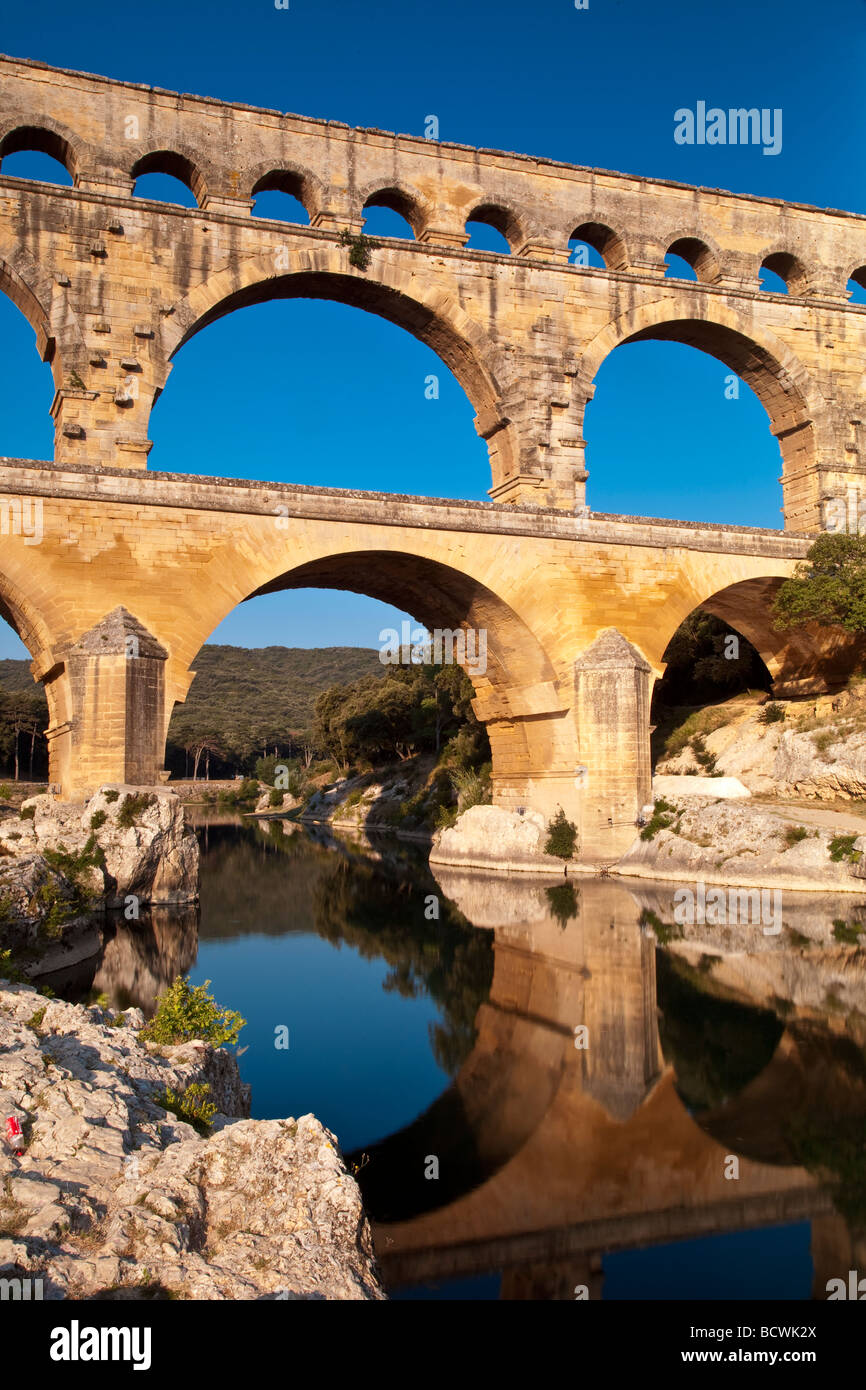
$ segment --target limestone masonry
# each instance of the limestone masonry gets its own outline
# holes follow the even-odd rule
[[[54,463],[0,459],[0,610],[25,640],[49,696],[51,778],[66,798],[83,798],[104,782],[157,783],[169,716],[189,688],[196,651],[235,604],[256,593],[308,585],[352,588],[397,604],[431,627],[488,630],[488,673],[476,680],[476,709],[491,735],[495,804],[551,815],[559,804],[580,824],[582,852],[615,856],[632,840],[636,813],[649,795],[649,699],[667,641],[698,603],[727,620],[756,644],[781,690],[820,689],[842,680],[858,653],[840,632],[775,634],[768,615],[774,592],[835,509],[856,510],[864,484],[863,372],[866,365],[866,307],[848,303],[848,280],[866,283],[866,219],[855,215],[345,126],[0,58],[0,155],[36,148],[62,159],[75,183],[69,188],[0,176],[0,287],[27,316],[56,381]],[[330,298],[383,315],[427,343],[456,374],[477,411],[476,428],[489,445],[493,503],[485,505],[147,473],[149,415],[180,345],[233,308],[277,297]],[[586,509],[583,416],[599,366],[619,343],[652,338],[680,341],[711,352],[755,389],[780,445],[786,534],[594,515]],[[368,206],[388,205],[408,218],[416,240],[384,239],[364,271],[351,265],[341,232],[358,233]],[[190,185],[199,206],[188,209],[131,197],[137,175],[170,172]],[[274,187],[294,193],[309,211],[309,227],[250,217],[252,197]],[[466,250],[468,218],[489,221],[507,236],[510,256]],[[606,261],[603,271],[567,263],[570,236],[593,244]],[[667,251],[689,260],[698,282],[664,278]],[[787,280],[787,296],[759,290],[763,263]],[[39,536],[21,520],[21,503],[39,506]]]

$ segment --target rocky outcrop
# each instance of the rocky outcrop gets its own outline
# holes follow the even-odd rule
[[[541,813],[530,810],[521,813],[494,806],[476,805],[460,814],[454,826],[435,833],[430,864],[485,868],[502,871],[555,873],[564,874],[564,862],[556,857],[546,854],[544,848],[550,831]]]
[[[682,881],[749,886],[782,885],[792,889],[864,893],[866,834],[844,840],[831,830],[797,825],[796,814],[775,813],[742,801],[709,802],[704,798],[682,798],[663,814],[664,823],[648,838],[638,837],[616,865],[615,873]]]
[[[18,1117],[24,1131],[24,1151],[18,1156],[6,1145],[0,1153],[3,1198],[0,1202],[0,1277],[42,1277],[45,1298],[115,1296],[124,1290],[187,1299],[382,1299],[375,1272],[370,1232],[357,1187],[344,1168],[334,1137],[314,1118],[249,1121],[249,1098],[232,1055],[199,1042],[166,1049],[141,1042],[142,1014],[136,1009],[121,1015],[44,999],[29,987],[0,987],[0,1115]],[[209,1138],[167,1111],[160,1098],[169,1089],[179,1096],[192,1084],[208,1086],[218,1109]]]
[[[787,712],[785,718],[770,724],[761,723],[756,707],[734,716],[728,724],[704,736],[704,750],[714,758],[714,773],[739,779],[752,793],[783,797],[794,796],[830,800],[866,797],[866,730],[858,729],[843,708],[835,719],[829,705],[838,704],[844,697],[828,697],[822,702],[805,706],[790,702],[779,706]],[[660,774],[701,773],[692,749],[688,747],[674,758],[661,759],[656,770]],[[859,700],[851,707],[861,716]]]
[[[59,928],[87,912],[123,907],[133,898],[139,904],[174,905],[193,902],[198,898],[199,853],[196,836],[185,828],[182,804],[174,793],[165,790],[105,786],[85,803],[63,803],[46,794],[25,800],[20,811],[0,821],[0,932],[7,947],[33,947],[39,934],[61,935]]]
[[[278,799],[272,800],[272,789],[267,788],[258,798],[252,815],[281,815],[297,808],[301,803],[299,799],[288,791],[278,793]]]

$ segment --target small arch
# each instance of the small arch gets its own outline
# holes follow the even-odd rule
[[[526,238],[518,218],[508,207],[497,203],[488,202],[477,205],[470,213],[466,220],[466,229],[471,234],[467,249],[491,250],[502,254],[512,253],[522,245]],[[472,229],[472,224],[492,229],[500,239],[492,244],[482,245]],[[489,237],[484,237],[484,241],[489,241]]]
[[[794,295],[806,295],[808,287],[808,278],[806,270],[801,261],[790,252],[778,251],[766,255],[761,263],[761,288],[767,293],[790,293]],[[769,276],[764,272],[770,272]]]
[[[698,278],[695,269],[682,257],[673,251],[668,251],[665,256],[665,279],[682,280],[696,282]]]
[[[682,278],[695,279],[704,283],[712,283],[718,280],[720,269],[718,254],[704,241],[693,236],[677,236],[670,244],[667,251],[667,257],[676,257],[688,267],[693,274]]]
[[[588,246],[598,255],[604,267],[609,270],[624,270],[628,268],[628,258],[625,245],[621,237],[608,225],[597,222],[585,222],[576,226],[569,236],[569,245],[574,242]]]
[[[6,133],[0,141],[0,169],[6,176],[34,178],[47,182],[64,183],[68,181],[51,176],[55,170],[46,165],[44,174],[17,173],[5,166],[7,158],[14,155],[35,153],[49,158],[66,172],[69,184],[74,181],[77,167],[77,158],[72,142],[57,131],[43,126],[19,126]]]
[[[250,195],[256,202],[252,212],[253,216],[306,224],[311,221],[312,192],[307,175],[296,169],[283,168],[270,170],[257,179],[251,188]],[[262,202],[262,195],[273,195]]]
[[[866,264],[852,270],[848,276],[846,288],[848,293],[849,302],[853,304],[866,304]]]
[[[143,176],[152,174],[167,175],[177,180],[186,187],[195,199],[196,205],[201,206],[206,193],[206,187],[203,175],[190,158],[176,151],[158,150],[144,155],[134,163],[130,172],[134,183]],[[147,196],[134,190],[133,196]],[[159,201],[169,201],[162,197]]]
[[[376,235],[399,237],[405,239],[414,239],[423,228],[425,220],[422,210],[417,200],[399,188],[393,186],[371,193],[362,205],[365,212],[369,209],[380,209],[391,215],[372,219],[365,219],[365,231],[369,231]],[[391,219],[400,218],[399,222]]]

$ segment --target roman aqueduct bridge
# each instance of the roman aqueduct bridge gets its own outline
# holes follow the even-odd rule
[[[853,654],[838,632],[780,637],[768,618],[772,595],[834,508],[857,512],[864,476],[863,380],[866,363],[866,307],[849,303],[849,280],[866,285],[866,219],[855,215],[293,116],[0,58],[0,155],[38,149],[62,161],[74,181],[69,188],[0,175],[0,287],[27,317],[56,383],[54,461],[0,460],[5,523],[0,545],[0,608],[28,646],[49,698],[51,778],[71,797],[104,780],[157,781],[171,708],[187,694],[197,649],[237,602],[267,590],[314,585],[355,589],[406,608],[429,627],[487,627],[490,666],[476,681],[476,708],[492,736],[495,801],[553,812],[558,803],[580,820],[586,853],[614,855],[633,835],[636,812],[649,795],[649,697],[669,640],[681,620],[701,603],[755,642],[781,689],[814,689],[843,673]],[[210,479],[147,471],[149,416],[181,345],[234,308],[282,296],[332,299],[382,315],[432,347],[463,385],[490,453],[491,504],[413,498],[409,441],[406,497]],[[586,506],[583,417],[600,365],[621,342],[673,340],[711,352],[756,391],[780,445],[784,532],[598,515]],[[371,205],[401,212],[415,236],[383,239],[365,269],[353,264],[343,233],[356,237]],[[137,176],[169,172],[188,184],[198,205],[189,209],[132,196]],[[305,204],[309,225],[251,217],[254,196],[282,188]],[[466,221],[487,221],[506,236],[510,255],[466,249]],[[603,270],[569,263],[569,239],[591,244],[605,261]],[[44,512],[39,545],[14,520],[38,498]],[[665,277],[669,251],[690,262],[695,281]],[[787,295],[760,289],[762,265],[783,276]]]

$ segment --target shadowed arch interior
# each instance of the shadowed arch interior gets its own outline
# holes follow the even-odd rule
[[[628,268],[628,257],[624,242],[610,226],[597,222],[586,222],[580,224],[571,232],[569,240],[585,243],[593,248],[601,257],[607,270],[624,270]]]
[[[748,639],[764,661],[773,679],[774,694],[808,693],[813,687],[820,690],[822,681],[840,687],[866,653],[866,643],[855,638],[840,627],[810,623],[802,627],[781,631],[774,628],[772,606],[783,579],[774,575],[735,583],[704,599],[698,606],[725,622]]]
[[[158,150],[145,155],[135,162],[131,170],[131,176],[135,181],[141,176],[154,173],[171,175],[190,189],[198,204],[202,203],[206,190],[204,178],[193,162],[186,156],[177,152],[168,150]]]
[[[34,125],[22,125],[7,133],[0,142],[0,168],[5,157],[12,154],[32,151],[45,154],[58,161],[74,179],[77,171],[77,164],[75,152],[71,144],[60,134],[48,128]]]

